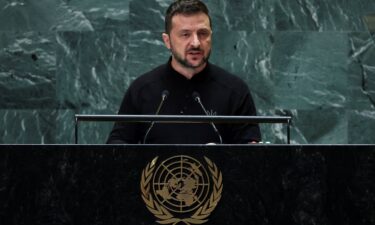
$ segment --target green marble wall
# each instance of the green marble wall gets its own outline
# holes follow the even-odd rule
[[[341,144],[352,143],[375,144],[375,32],[374,28],[375,0],[318,0],[314,1],[304,0],[205,0],[212,13],[214,34],[212,62],[221,66],[243,78],[251,89],[260,115],[293,115],[292,143]],[[137,76],[166,61],[169,55],[161,40],[164,13],[171,0],[0,0],[0,143],[73,143],[74,114],[112,114],[117,112],[120,102],[127,87]],[[103,143],[113,124],[103,123],[82,123],[79,135],[81,143]],[[285,126],[265,124],[261,126],[265,141],[282,144],[286,138]]]

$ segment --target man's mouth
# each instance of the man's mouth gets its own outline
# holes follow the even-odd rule
[[[188,54],[195,56],[198,56],[203,54],[203,52],[201,51],[188,51]]]

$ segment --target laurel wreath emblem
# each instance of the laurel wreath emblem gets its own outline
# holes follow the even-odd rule
[[[196,224],[202,224],[208,221],[208,217],[216,207],[221,198],[222,190],[223,190],[222,175],[215,164],[211,160],[204,156],[204,158],[208,165],[209,170],[214,184],[212,192],[209,198],[205,203],[201,206],[188,218],[177,218],[164,207],[154,200],[153,196],[150,190],[150,184],[158,157],[155,157],[146,167],[142,172],[140,187],[142,194],[142,198],[146,205],[149,211],[159,220],[155,221],[160,224],[171,224],[175,225],[179,223],[183,223],[187,225]]]

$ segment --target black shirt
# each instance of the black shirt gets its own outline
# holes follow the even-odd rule
[[[194,92],[199,93],[202,102],[207,111],[211,115],[256,115],[256,110],[251,95],[247,86],[241,79],[212,64],[208,63],[204,70],[199,73],[194,75],[190,80],[186,78],[173,69],[170,61],[166,64],[162,65],[143,75],[136,79],[131,85],[125,94],[124,98],[120,107],[119,114],[125,114],[154,115],[161,101],[162,92],[167,89],[169,94],[161,108],[159,114],[170,115],[205,115],[204,111],[192,96]],[[146,143],[167,144],[192,144],[219,143],[219,138],[210,123],[205,124],[193,123],[195,124],[181,123],[177,124],[155,123],[147,137]],[[258,125],[242,124],[216,124],[217,127],[223,139],[223,143],[246,143],[252,141],[260,141],[260,131]],[[151,123],[116,123],[106,143],[142,143],[147,129]]]

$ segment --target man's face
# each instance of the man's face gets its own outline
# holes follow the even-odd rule
[[[209,19],[207,15],[203,13],[188,15],[178,14],[172,17],[172,27],[169,35],[167,34],[163,34],[163,39],[168,49],[170,49],[172,54],[172,63],[176,63],[183,68],[196,69],[204,68],[211,52],[211,40],[212,32]]]

